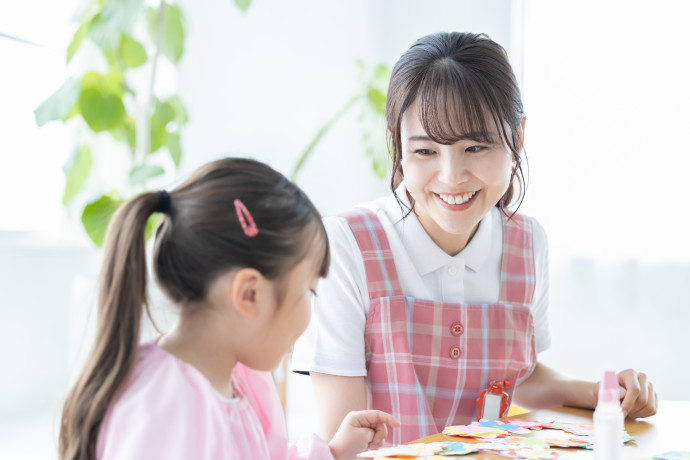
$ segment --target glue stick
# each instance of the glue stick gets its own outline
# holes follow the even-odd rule
[[[620,406],[619,397],[619,388],[617,376],[614,371],[605,371],[604,376],[599,386],[598,401],[593,417],[594,431],[594,458],[597,460],[621,460],[622,456],[624,417]]]

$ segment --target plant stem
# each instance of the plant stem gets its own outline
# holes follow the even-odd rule
[[[165,0],[161,0],[159,8],[158,20],[155,41],[154,39],[155,52],[152,60],[152,64],[148,92],[145,97],[145,101],[140,120],[137,138],[139,150],[135,163],[137,165],[144,165],[145,159],[149,152],[151,147],[150,119],[153,112],[154,90],[157,71],[157,66],[158,58],[160,54],[161,42],[163,34],[165,21],[166,4]]]
[[[325,134],[338,120],[343,115],[353,106],[356,101],[363,96],[360,94],[356,94],[341,107],[331,118],[328,122],[321,127],[306,149],[301,155],[292,172],[290,179],[294,182],[297,175],[304,163],[320,140]]]

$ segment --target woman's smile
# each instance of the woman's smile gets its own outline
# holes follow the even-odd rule
[[[497,203],[506,192],[510,183],[512,163],[512,155],[507,146],[500,142],[478,141],[469,137],[462,137],[454,144],[441,144],[430,138],[421,123],[417,105],[413,104],[404,114],[401,121],[402,158],[401,165],[406,188],[415,213],[425,230],[436,244],[448,254],[455,255],[463,249],[473,236],[482,219]],[[494,133],[493,138],[498,139],[498,135]]]
[[[480,191],[478,190],[464,193],[450,194],[433,194],[438,197],[444,207],[447,209],[455,211],[461,211],[470,207],[475,200]]]

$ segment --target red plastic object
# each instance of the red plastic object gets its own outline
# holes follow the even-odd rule
[[[496,420],[505,416],[509,407],[509,397],[503,388],[510,388],[510,383],[507,379],[502,382],[491,381],[488,388],[482,390],[476,402],[478,410],[477,417],[477,421],[482,419],[491,420]]]

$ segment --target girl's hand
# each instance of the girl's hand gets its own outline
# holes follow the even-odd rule
[[[381,447],[387,434],[387,424],[397,428],[401,424],[390,414],[376,410],[350,411],[346,416],[329,444],[330,450],[336,460],[348,460],[355,459],[356,455],[367,450],[373,450]]]
[[[652,383],[647,380],[647,376],[643,373],[638,373],[632,369],[628,369],[617,373],[618,381],[621,388],[621,407],[625,416],[632,419],[651,416],[657,413],[658,402],[658,397],[653,387]]]

